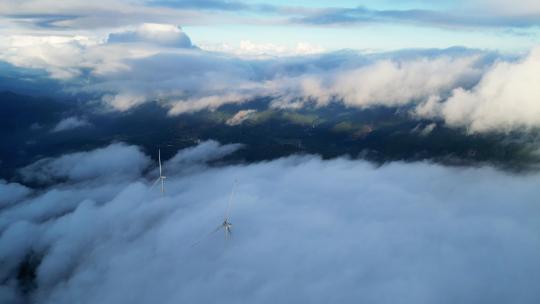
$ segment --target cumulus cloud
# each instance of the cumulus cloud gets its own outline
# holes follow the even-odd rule
[[[300,43],[294,53],[305,56],[285,56],[256,58],[239,54],[200,50],[192,47],[186,34],[177,26],[162,24],[143,24],[134,30],[112,33],[107,41],[81,36],[9,36],[0,39],[0,58],[17,66],[46,69],[52,77],[69,82],[69,91],[99,94],[103,102],[115,109],[124,111],[148,101],[161,100],[161,104],[171,107],[170,114],[178,114],[206,109],[214,109],[226,103],[241,103],[260,96],[270,96],[278,99],[282,103],[304,98],[316,98],[321,105],[335,99],[354,106],[389,105],[404,104],[424,98],[430,94],[443,94],[449,90],[473,82],[482,71],[484,63],[480,63],[483,53],[465,50],[460,53],[452,49],[435,51],[436,55],[423,55],[427,52],[418,51],[416,56],[397,52],[384,54],[364,54],[360,52],[317,53],[316,48]],[[253,54],[275,53],[274,46],[256,44],[245,40],[240,47]]]
[[[52,78],[64,81],[73,86],[85,86],[90,81],[85,77],[92,76],[100,77],[122,71],[129,72],[130,66],[126,61],[139,58],[143,58],[157,54],[171,48],[192,48],[189,37],[177,26],[165,24],[143,24],[134,31],[116,32],[111,33],[109,38],[110,42],[104,41],[100,36],[84,35],[66,35],[54,34],[50,35],[30,34],[10,34],[0,37],[0,59],[18,67],[46,70]]]
[[[193,47],[190,38],[184,33],[180,27],[167,24],[163,24],[145,23],[135,30],[109,34],[108,39],[108,43],[152,43],[164,46],[170,47],[189,48]]]
[[[254,115],[257,111],[253,109],[249,109],[247,110],[242,110],[238,111],[235,115],[226,121],[226,125],[234,126],[242,124],[243,122],[247,120]]]
[[[334,98],[340,98],[346,105],[362,107],[367,107],[376,105],[395,106],[407,104],[427,99],[434,94],[441,94],[451,91],[453,88],[467,86],[475,83],[481,74],[481,70],[475,66],[476,56],[456,58],[443,56],[439,58],[431,59],[422,58],[405,61],[382,60],[368,66],[342,71],[338,71],[330,77],[324,75],[313,77],[300,77],[300,95],[315,98],[321,104],[326,104]]]
[[[456,87],[473,85],[480,77],[485,66],[482,55],[468,52],[459,53],[449,50],[429,57],[394,54],[365,55],[355,52],[315,55],[300,58],[292,57],[252,60],[223,54],[201,51],[161,54],[131,61],[129,72],[112,73],[103,77],[104,81],[93,88],[119,92],[115,95],[107,95],[105,101],[119,109],[124,110],[150,100],[164,100],[163,104],[170,107],[169,114],[174,115],[206,109],[215,109],[225,104],[246,102],[261,96],[269,96],[275,99],[275,104],[285,107],[298,100],[315,101],[321,106],[333,102],[342,102],[349,106],[366,107],[381,105],[396,106],[423,101],[433,94],[446,94]],[[182,74],[177,73],[178,69],[187,72]]]
[[[218,142],[213,140],[209,140],[201,143],[196,146],[179,151],[170,159],[165,164],[168,170],[175,172],[180,172],[188,169],[193,170],[192,166],[198,167],[212,161],[218,160],[241,149],[244,146],[240,144],[228,144],[222,145]]]
[[[419,134],[421,136],[426,136],[432,133],[433,131],[437,126],[437,124],[435,123],[431,123],[429,124],[424,126],[421,124],[419,124],[410,132]]]
[[[58,158],[48,158],[42,159],[19,170],[20,175],[27,181],[35,181],[45,183],[55,182],[55,180],[80,181],[99,178],[108,180],[113,179],[131,178],[140,174],[149,164],[149,160],[137,147],[129,146],[121,143],[117,143],[104,148],[86,152],[79,152],[64,155]]]
[[[83,52],[86,44],[90,42],[85,37],[77,36],[72,37],[56,36],[13,35],[0,38],[0,59],[20,67],[42,69],[46,70],[53,78],[60,79],[69,79],[81,75],[80,69],[84,67],[88,62],[84,63],[81,58]]]
[[[471,132],[500,131],[508,131],[520,129],[540,128],[540,90],[537,85],[540,81],[537,71],[540,67],[540,49],[535,49],[525,58],[516,62],[496,62],[482,77],[481,81],[473,88],[469,90],[461,88],[455,89],[447,100],[435,97],[420,105],[416,111],[420,116],[442,117],[449,126],[465,127]]]
[[[16,183],[9,183],[4,180],[0,180],[0,194],[1,192],[0,201],[0,209],[4,207],[15,203],[20,200],[24,198],[31,193],[31,190],[23,185]]]
[[[298,42],[295,47],[289,47],[272,43],[258,43],[248,40],[241,40],[238,46],[225,43],[219,44],[202,44],[200,47],[205,50],[217,52],[222,52],[229,53],[244,57],[260,58],[262,59],[277,56],[295,56],[316,54],[326,52],[323,47],[304,42]]]
[[[170,103],[171,105],[168,113],[171,115],[177,115],[185,113],[191,113],[199,111],[206,109],[214,110],[223,105],[228,104],[239,104],[254,98],[256,96],[255,93],[251,94],[231,93],[226,94],[222,95],[212,95],[196,98],[189,98],[177,100],[174,100]]]
[[[271,97],[275,107],[298,108],[310,102],[322,107],[333,102],[340,102],[348,106],[364,108],[376,106],[400,107],[419,104],[415,112],[422,117],[442,117],[448,126],[465,127],[472,132],[483,132],[494,130],[530,129],[538,126],[536,103],[534,71],[539,60],[537,50],[521,60],[479,51],[455,48],[444,50],[415,50],[387,53],[367,53],[347,51],[302,56],[255,58],[178,46],[187,44],[187,37],[177,26],[158,24],[145,24],[133,31],[112,34],[107,42],[80,36],[10,36],[0,38],[0,59],[21,67],[45,69],[52,77],[64,80],[68,91],[86,93],[96,96],[107,106],[120,111],[125,111],[147,102],[156,101],[168,109],[171,116],[208,109],[213,110],[225,104],[240,104],[261,97]],[[120,41],[132,41],[129,43],[116,43]]]
[[[7,35],[0,38],[0,59],[18,67],[44,70],[54,79],[60,80],[67,86],[67,90],[73,89],[71,85],[79,88],[90,80],[84,78],[87,73],[97,76],[129,70],[129,66],[122,61],[129,59],[145,57],[157,53],[150,47],[131,47],[102,43],[98,37],[75,35]]]
[[[74,116],[72,116],[67,118],[63,119],[55,125],[51,132],[57,132],[75,129],[83,127],[86,127],[91,125],[88,121],[83,118],[81,118]]]
[[[148,101],[146,96],[143,94],[138,95],[133,93],[120,93],[115,95],[107,94],[102,97],[102,100],[108,105],[114,109],[120,111],[126,111],[137,106],[142,104]]]
[[[89,183],[75,180],[69,187],[59,186],[64,197],[50,197],[55,185],[35,197],[17,204],[36,211],[46,200],[58,203],[46,205],[50,210],[61,209],[62,202],[75,201],[70,209],[40,221],[30,213],[19,213],[19,218],[3,226],[0,241],[2,300],[27,301],[42,303],[114,303],[183,302],[268,303],[273,302],[354,303],[423,302],[452,303],[456,302],[536,303],[540,295],[535,287],[540,271],[536,197],[540,175],[511,176],[490,168],[462,169],[443,167],[426,163],[392,163],[378,168],[365,162],[342,159],[325,161],[313,156],[292,157],[268,162],[220,167],[202,166],[187,174],[178,174],[170,168],[164,197],[134,175],[120,185],[116,182]],[[209,234],[223,219],[227,198],[236,177],[239,181],[231,211],[234,237],[226,242],[221,233]],[[177,157],[186,164],[208,158],[204,155],[222,148],[215,143],[205,143],[206,148],[199,147],[180,152]],[[36,276],[19,275],[22,265]]]

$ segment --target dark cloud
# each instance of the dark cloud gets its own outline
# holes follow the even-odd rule
[[[179,175],[170,168],[167,174],[165,197],[134,176],[121,183],[76,181],[68,186],[56,186],[1,213],[0,257],[2,286],[0,292],[3,301],[27,301],[41,303],[112,303],[185,302],[196,303],[225,302],[273,303],[277,302],[348,303],[434,302],[441,303],[469,302],[482,303],[537,303],[540,297],[535,284],[540,278],[538,226],[537,186],[540,181],[540,175],[512,176],[488,168],[466,169],[447,168],[426,163],[393,163],[377,168],[365,162],[342,159],[323,161],[315,156],[286,158],[257,164],[217,167],[199,166],[197,170]],[[228,196],[236,177],[239,181],[232,207],[233,238],[226,243],[221,233],[208,234],[222,221]],[[204,159],[223,148],[212,142],[180,154],[185,164],[191,159]],[[72,202],[71,207],[39,221],[34,210],[43,210],[43,204],[57,213],[68,200]],[[20,212],[17,220],[5,221],[18,208],[26,208],[26,213]],[[36,277],[19,275],[23,264]],[[128,168],[124,167],[110,170],[117,173]],[[89,164],[91,158],[80,160]]]
[[[174,23],[180,20],[185,24],[200,24],[209,14],[190,9],[176,9],[149,5],[147,1],[130,1],[120,0],[111,5],[111,3],[103,0],[85,1],[77,0],[66,2],[53,0],[47,1],[42,1],[28,0],[30,1],[8,2],[2,3],[2,9],[0,13],[6,21],[18,28],[48,31],[66,31],[124,27],[150,22],[159,23]]]
[[[4,4],[5,17],[16,22],[45,29],[99,28],[110,26],[123,26],[151,22],[169,23],[181,20],[184,25],[198,24],[203,20],[209,23],[223,22],[243,24],[250,21],[237,13],[257,13],[259,18],[266,19],[266,23],[282,24],[283,20],[278,18],[288,19],[292,23],[297,23],[324,26],[333,25],[351,25],[369,23],[392,24],[414,24],[418,26],[464,28],[535,28],[540,20],[539,7],[534,1],[519,3],[513,6],[501,0],[479,0],[457,3],[440,10],[423,9],[417,2],[408,9],[377,9],[361,6],[357,7],[331,6],[316,8],[308,6],[282,5],[275,5],[271,3],[253,3],[245,1],[210,0],[187,0],[119,1],[112,6],[103,0],[90,3],[83,1],[72,1],[68,6],[53,2],[46,4],[28,2]],[[230,18],[234,12],[236,18]],[[216,19],[216,13],[221,17]]]
[[[157,0],[153,1],[150,1],[149,4],[157,6],[162,6],[178,8],[191,9],[214,10],[235,11],[246,10],[250,10],[252,6],[240,1],[214,0]]]
[[[51,79],[49,74],[45,71],[40,69],[33,69],[16,66],[0,60],[0,90],[3,91],[9,90],[23,92],[30,94],[53,96],[60,94],[62,94],[62,85],[53,79]]]
[[[465,27],[510,27],[523,28],[536,26],[540,21],[540,15],[536,14],[513,16],[490,15],[471,12],[445,11],[439,11],[419,9],[403,10],[377,10],[364,7],[359,7],[355,8],[333,8],[323,9],[317,12],[300,17],[295,17],[290,20],[294,23],[300,23],[316,25],[340,25],[370,23],[406,23],[442,27],[452,27],[456,28]]]
[[[73,21],[83,16],[79,15],[66,15],[44,14],[16,14],[12,15],[7,15],[6,18],[12,19],[19,23],[26,24],[37,27],[41,28],[58,29],[63,28],[57,24],[66,21]]]

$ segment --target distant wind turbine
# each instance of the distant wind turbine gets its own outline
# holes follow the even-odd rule
[[[230,239],[230,238],[232,234],[232,223],[229,221],[230,217],[230,211],[233,198],[234,197],[237,180],[235,180],[227,204],[227,208],[225,214],[224,220],[221,225],[208,234],[209,237],[211,235],[222,229],[224,230],[226,240]],[[203,238],[192,245],[192,247],[200,243],[204,238]]]
[[[237,185],[237,180],[235,180],[230,194],[224,219],[223,223],[217,228],[217,230],[222,229],[224,229],[225,236],[226,240],[230,238],[231,234],[232,225],[229,220],[230,216],[230,212],[231,206],[235,191],[236,183]]]
[[[159,169],[159,176],[153,184],[151,188],[153,188],[160,180],[161,182],[161,195],[165,194],[164,193],[164,181],[166,178],[166,176],[163,176],[162,171],[161,159],[160,154],[160,149],[158,149],[158,153]]]

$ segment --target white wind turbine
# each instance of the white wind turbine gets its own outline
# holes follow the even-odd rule
[[[222,229],[224,230],[225,235],[225,239],[227,240],[231,237],[232,231],[232,224],[229,220],[230,216],[230,212],[231,206],[235,191],[236,183],[237,185],[237,180],[235,180],[227,204],[227,208],[225,214],[224,220],[221,225],[207,235],[208,236],[209,236]],[[203,238],[192,245],[192,247],[200,243],[204,238]]]
[[[232,231],[231,232],[232,226],[232,225],[229,220],[230,215],[230,211],[232,200],[234,196],[236,184],[237,184],[237,180],[235,180],[230,194],[224,219],[223,223],[219,226],[216,230],[224,229],[225,237],[227,239],[229,239],[231,235]]]
[[[162,171],[161,159],[160,154],[160,149],[158,149],[158,153],[159,169],[159,176],[153,184],[151,188],[153,188],[160,180],[161,182],[161,195],[165,194],[164,193],[164,181],[166,178],[166,176],[163,176]]]

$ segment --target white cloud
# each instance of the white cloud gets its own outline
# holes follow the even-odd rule
[[[257,111],[253,109],[249,109],[247,110],[242,110],[238,111],[235,115],[226,121],[226,125],[234,126],[242,124],[243,122],[247,120],[254,115]]]
[[[47,183],[53,182],[57,179],[66,179],[69,181],[81,181],[98,178],[105,180],[127,178],[137,176],[148,166],[149,160],[138,148],[119,143],[111,145],[107,147],[87,152],[80,152],[64,155],[59,158],[45,158],[27,166],[18,171],[24,179],[28,181],[37,181]]]
[[[16,66],[24,68],[43,69],[54,79],[79,82],[70,85],[86,85],[89,81],[82,75],[88,71],[97,76],[129,70],[129,66],[123,60],[145,57],[155,54],[156,50],[149,47],[126,47],[104,44],[99,37],[81,36],[65,36],[15,35],[0,37],[0,59]]]
[[[502,18],[507,17],[518,17],[529,18],[534,17],[538,14],[540,14],[540,2],[533,0],[522,0],[512,3],[505,0],[474,0],[472,1],[466,1],[464,6],[470,9],[486,13],[486,12],[497,15]]]
[[[165,197],[149,190],[149,183],[141,184],[136,175],[119,182],[88,183],[84,181],[42,190],[42,194],[20,203],[27,211],[8,224],[3,212],[0,239],[1,278],[4,283],[0,296],[21,297],[17,279],[17,267],[31,254],[40,260],[35,279],[36,287],[28,297],[39,303],[105,303],[180,303],[242,302],[257,303],[283,302],[340,303],[389,303],[398,299],[404,303],[434,302],[441,303],[468,302],[506,303],[510,302],[535,303],[540,295],[535,287],[540,271],[538,229],[537,185],[540,181],[539,174],[522,176],[508,175],[489,168],[464,169],[450,168],[424,163],[392,163],[378,168],[365,162],[340,159],[324,161],[314,156],[287,158],[255,164],[218,167],[201,167],[188,173],[178,174],[169,167]],[[231,211],[233,238],[226,244],[221,233],[208,235],[223,219],[227,198],[236,177],[239,181]],[[198,149],[207,155],[220,145],[207,143],[206,147],[178,153],[188,156]],[[50,213],[47,219],[35,217],[31,210],[42,210],[44,204]],[[185,164],[205,157],[180,157]],[[67,202],[72,202],[70,209],[62,209]]]
[[[52,128],[51,132],[58,132],[75,129],[83,127],[87,127],[91,125],[88,121],[83,118],[80,118],[75,116],[71,116],[61,120],[61,121],[57,123],[53,129]]]
[[[169,160],[167,161],[167,165],[176,166],[183,164],[187,164],[204,163],[214,160],[219,159],[236,151],[243,147],[241,144],[230,144],[222,145],[216,141],[212,140],[208,140],[201,143],[196,146],[182,150],[178,151],[178,153]]]
[[[295,47],[291,47],[270,43],[257,43],[250,40],[241,40],[237,47],[226,43],[218,44],[206,44],[204,43],[200,45],[201,48],[208,51],[229,53],[241,57],[265,59],[275,57],[308,55],[315,54],[324,53],[325,49],[320,46],[311,44],[307,42],[298,42]]]
[[[412,113],[413,115],[417,115],[421,117],[433,118],[438,116],[440,111],[441,105],[441,97],[439,96],[432,95],[427,99],[423,102],[417,105]]]
[[[442,55],[431,58],[406,58],[366,60],[365,64],[351,63],[344,60],[340,65],[322,68],[315,67],[316,64],[325,64],[321,57],[314,57],[301,64],[309,66],[307,71],[293,73],[281,70],[295,65],[287,59],[273,63],[270,67],[265,63],[255,67],[259,69],[261,81],[253,81],[252,69],[235,71],[237,77],[234,82],[229,78],[212,74],[217,80],[211,82],[212,89],[207,87],[205,91],[223,91],[209,96],[176,101],[173,105],[169,114],[177,114],[209,108],[213,109],[227,103],[241,103],[259,96],[274,96],[274,106],[286,108],[302,106],[306,100],[315,101],[322,107],[330,102],[342,102],[348,106],[367,108],[373,106],[398,106],[421,102],[435,95],[447,94],[457,87],[469,87],[478,81],[484,68],[478,55],[463,55],[454,57]],[[220,82],[227,85],[218,86]],[[224,70],[218,73],[228,72]],[[332,58],[331,54],[327,57]]]
[[[200,143],[196,146],[184,149],[179,151],[170,159],[166,161],[164,165],[166,168],[165,172],[171,172],[175,173],[186,172],[191,172],[195,170],[200,170],[200,167],[206,165],[206,163],[218,160],[239,150],[244,146],[240,144],[227,144],[223,145],[213,140],[208,140]],[[153,175],[158,176],[156,169]]]
[[[540,127],[540,89],[538,85],[540,78],[537,72],[540,68],[540,49],[535,49],[525,58],[517,62],[498,62],[482,76],[481,82],[469,91],[461,88],[455,89],[447,100],[442,102],[435,98],[417,108],[417,113],[424,116],[441,116],[449,126],[465,127],[471,132],[502,131],[508,131],[520,129],[528,129]]]
[[[23,199],[31,193],[30,189],[20,184],[16,183],[8,183],[4,180],[0,180],[0,209],[13,204],[18,201]]]
[[[343,101],[347,106],[367,107],[379,105],[396,106],[422,101],[433,95],[444,95],[457,87],[468,86],[477,81],[485,67],[479,54],[447,54],[443,51],[433,56],[403,56],[399,54],[365,55],[354,53],[323,54],[300,57],[285,57],[254,60],[226,54],[186,48],[162,48],[163,41],[173,43],[185,34],[176,27],[168,25],[143,25],[137,31],[126,33],[138,37],[129,45],[122,43],[102,43],[96,40],[77,38],[49,39],[25,38],[15,39],[14,50],[2,56],[12,63],[30,67],[46,68],[54,78],[72,78],[89,70],[94,79],[74,84],[74,89],[101,94],[103,102],[117,110],[124,111],[148,101],[161,100],[161,104],[169,106],[171,115],[216,108],[227,103],[241,103],[260,96],[270,96],[278,99],[275,103],[283,107],[301,105],[298,100],[315,99],[320,106],[332,101]],[[51,45],[58,48],[67,47],[61,59],[50,50]],[[32,45],[44,45],[44,50],[35,50]],[[148,45],[147,41],[156,41],[156,46]],[[115,40],[122,40],[123,33]],[[260,48],[250,44],[248,48]]]
[[[163,24],[144,24],[132,32],[111,33],[114,42],[118,42],[123,39],[127,42],[130,38],[132,43],[109,43],[98,36],[90,35],[41,35],[37,34],[15,35],[7,35],[0,37],[0,59],[16,66],[25,68],[42,69],[48,72],[53,79],[79,81],[78,85],[87,85],[89,81],[84,75],[88,72],[97,77],[122,72],[129,73],[131,67],[126,61],[148,57],[163,52],[172,47],[190,48],[191,44],[189,37],[176,26]]]
[[[374,106],[406,106],[419,103],[416,113],[421,116],[442,117],[449,126],[466,127],[472,132],[537,128],[540,109],[537,105],[536,72],[540,58],[538,49],[522,60],[500,59],[494,63],[486,53],[468,50],[413,51],[382,54],[364,54],[356,52],[340,52],[294,57],[250,58],[224,53],[210,52],[194,48],[166,47],[185,35],[177,26],[146,24],[129,33],[143,38],[132,43],[107,43],[95,38],[80,36],[24,36],[16,35],[0,38],[0,58],[20,67],[45,69],[54,78],[65,80],[69,91],[100,95],[105,104],[119,111],[125,111],[149,101],[157,101],[169,109],[169,114],[175,115],[208,109],[212,110],[226,104],[241,103],[263,96],[274,98],[273,106],[295,108],[303,106],[306,101],[315,101],[320,107],[332,102],[342,102],[347,106],[366,108]],[[246,47],[259,49],[255,44]]]
[[[426,136],[432,133],[433,131],[437,126],[437,124],[435,123],[430,123],[430,124],[423,126],[422,124],[418,124],[411,132],[412,133],[416,133],[420,135],[421,136]]]
[[[238,51],[233,50],[228,53],[211,52],[192,48],[187,35],[176,25],[146,23],[126,31],[110,33],[108,42],[99,37],[81,36],[55,36],[13,35],[0,38],[0,58],[18,66],[46,69],[54,79],[71,80],[69,90],[100,94],[104,103],[117,110],[124,111],[148,101],[161,100],[160,104],[169,106],[171,115],[216,108],[226,103],[241,103],[260,96],[276,97],[281,106],[290,107],[292,102],[307,98],[314,99],[321,105],[340,98],[348,106],[368,107],[375,105],[395,106],[421,101],[434,94],[443,94],[457,87],[474,83],[480,76],[485,64],[481,63],[482,53],[465,51],[461,53],[450,50],[429,53],[419,51],[417,56],[395,54],[363,54],[356,52],[319,53],[320,49],[305,43],[299,43],[295,50],[270,44],[259,44],[243,40]]]
[[[147,97],[143,95],[139,95],[131,93],[121,93],[116,95],[112,95],[108,94],[103,96],[102,100],[108,105],[114,109],[120,111],[126,111],[143,103],[147,101]]]
[[[175,100],[171,102],[171,107],[169,111],[169,115],[177,115],[185,113],[190,113],[195,112],[206,109],[214,110],[221,106],[226,104],[237,103],[241,103],[255,97],[255,95],[244,94],[234,93],[224,93],[224,95],[213,95],[197,98],[190,98],[183,100]]]
[[[57,36],[42,36],[15,35],[0,38],[0,59],[20,67],[42,69],[46,70],[53,78],[62,79],[68,79],[81,75],[80,69],[85,67],[86,63],[82,57],[84,48],[88,42],[85,37],[75,36],[71,37]]]
[[[301,87],[301,96],[316,98],[320,104],[328,104],[334,97],[342,98],[344,103],[349,106],[368,107],[377,105],[396,106],[422,101],[435,94],[443,94],[457,87],[468,85],[477,81],[481,74],[481,70],[474,65],[478,59],[476,56],[455,58],[442,56],[434,59],[423,58],[404,61],[383,60],[367,66],[349,70],[339,70],[331,76],[301,77],[300,83]]]
[[[109,34],[108,43],[152,43],[163,46],[170,47],[191,48],[193,46],[189,37],[182,31],[180,27],[167,24],[144,23],[133,31],[127,31]]]

